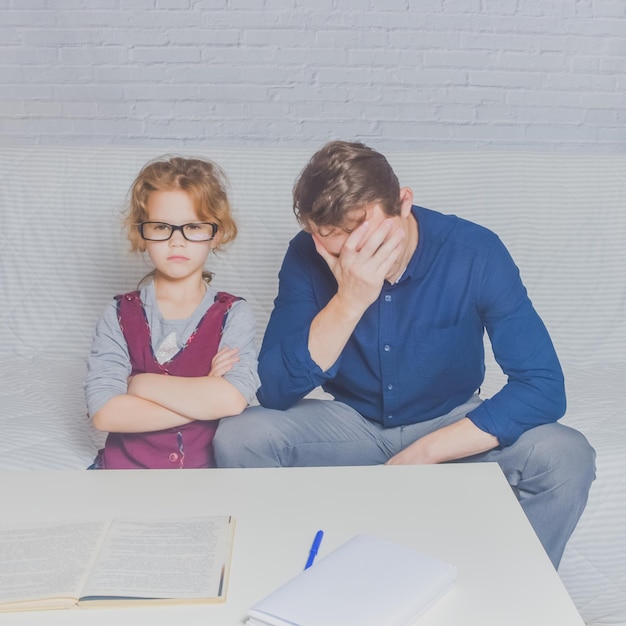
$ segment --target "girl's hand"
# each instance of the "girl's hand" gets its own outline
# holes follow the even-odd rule
[[[238,352],[238,348],[232,348],[224,347],[214,356],[208,376],[212,376],[221,377],[229,371],[231,370],[235,363],[239,362]]]

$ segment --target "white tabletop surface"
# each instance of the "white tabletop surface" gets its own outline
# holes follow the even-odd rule
[[[227,604],[220,606],[204,605],[96,610],[92,609],[0,614],[0,624],[20,625],[145,625],[226,626],[244,623],[247,608],[303,569],[312,540],[318,528],[325,531],[318,559],[356,534],[366,533],[401,543],[458,566],[456,587],[418,620],[419,626],[580,626],[584,624],[496,464],[450,464],[433,466],[399,466],[161,471],[0,472],[0,522],[13,522],[139,516],[151,518],[230,514],[237,518]]]

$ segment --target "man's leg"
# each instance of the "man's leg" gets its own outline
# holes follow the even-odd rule
[[[460,463],[487,461],[497,462],[515,493],[521,505],[552,562],[558,568],[565,546],[585,507],[590,487],[595,477],[595,451],[580,432],[558,423],[552,423],[533,428],[525,432],[513,445],[459,460]],[[458,407],[446,415],[430,421],[434,430],[459,420],[482,401],[475,395],[465,404]],[[424,434],[419,424],[402,427],[402,449]]]
[[[218,467],[330,466],[337,465],[371,465],[383,463],[396,451],[391,442],[394,434],[388,433],[379,425],[364,418],[352,408],[338,401],[309,399],[301,401],[286,411],[271,410],[258,406],[248,408],[242,414],[221,420],[213,444]]]
[[[558,423],[537,426],[526,432],[511,446],[490,451],[467,460],[491,461],[498,462],[554,566],[558,568],[565,546],[585,507],[590,487],[595,477],[595,451],[580,432]]]
[[[433,430],[454,422],[466,415],[481,400],[476,396],[447,415],[424,423],[389,429],[365,419],[347,405],[334,401],[304,400],[287,411],[275,411],[258,407],[249,408],[240,415],[222,420],[214,440],[214,447],[218,467],[308,466],[340,465],[369,465],[382,463],[415,440]],[[580,432],[556,423],[536,427],[524,433],[513,445],[464,459],[459,462],[493,461],[499,464],[555,568],[559,565],[565,546],[586,505],[589,489],[595,477],[595,452]]]

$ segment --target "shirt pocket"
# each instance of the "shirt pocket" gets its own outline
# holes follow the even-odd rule
[[[445,383],[451,385],[451,390],[460,387],[479,385],[484,373],[484,362],[483,325],[476,314],[468,314],[455,324],[442,327],[433,325],[429,326],[417,322],[412,328],[412,336],[415,358],[415,371],[420,378],[437,381],[438,386]]]

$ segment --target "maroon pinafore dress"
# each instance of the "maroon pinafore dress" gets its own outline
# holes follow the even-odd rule
[[[116,296],[118,303],[118,319],[129,349],[132,374],[147,373],[192,377],[205,376],[209,373],[212,360],[218,349],[226,316],[233,303],[239,298],[225,292],[218,293],[213,304],[207,311],[183,348],[167,362],[160,364],[153,353],[149,325],[138,291]],[[148,433],[109,433],[104,448],[100,452],[94,466],[105,469],[171,469],[215,467],[212,442],[219,420],[202,421],[198,420],[182,426]]]

